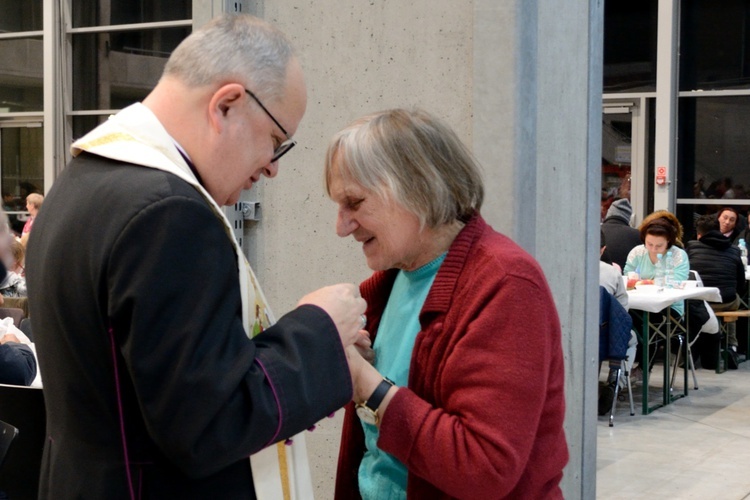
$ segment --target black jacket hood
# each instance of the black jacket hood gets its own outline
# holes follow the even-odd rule
[[[710,230],[699,239],[703,243],[719,250],[724,250],[732,246],[732,241],[717,230]]]

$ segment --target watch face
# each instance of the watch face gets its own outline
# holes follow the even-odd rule
[[[365,406],[361,405],[357,405],[356,412],[359,418],[364,422],[371,425],[376,425],[378,419],[377,414],[370,409]]]

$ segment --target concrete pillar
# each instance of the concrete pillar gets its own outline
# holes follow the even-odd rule
[[[305,4],[282,0],[263,4],[263,16],[289,34],[300,53],[309,88],[308,112],[296,135],[300,145],[282,160],[278,178],[263,183],[244,197],[262,201],[262,221],[248,225],[245,235],[249,258],[277,315],[291,309],[301,295],[323,285],[343,281],[358,282],[369,275],[358,244],[334,236],[335,208],[323,192],[321,172],[324,152],[330,136],[357,116],[384,108],[420,106],[444,118],[472,148],[484,167],[488,193],[483,213],[494,227],[516,239],[540,261],[550,282],[562,322],[566,364],[567,436],[572,456],[563,483],[565,498],[595,498],[596,399],[598,263],[598,193],[600,178],[601,71],[603,4],[601,0],[566,2],[417,0],[408,3],[319,1]],[[307,439],[317,498],[331,498],[338,446],[339,419],[325,420]]]
[[[598,192],[600,180],[603,1],[560,2],[475,0],[474,57],[474,152],[487,169],[488,199],[484,213],[494,226],[514,238],[540,261],[550,284],[561,319],[566,367],[566,432],[571,456],[563,483],[565,498],[595,498],[596,462],[596,418],[595,407],[598,358]]]

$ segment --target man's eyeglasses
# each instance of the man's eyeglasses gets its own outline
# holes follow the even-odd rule
[[[272,163],[276,161],[296,145],[296,141],[292,139],[286,131],[262,103],[254,93],[245,88],[245,92],[254,99],[261,108],[271,119],[285,135],[287,139],[280,144],[276,148],[270,161]]]

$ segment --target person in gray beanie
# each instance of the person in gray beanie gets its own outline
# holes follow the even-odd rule
[[[619,265],[621,270],[624,267],[628,254],[632,248],[641,244],[639,231],[629,225],[632,214],[632,208],[628,199],[622,198],[612,203],[602,224],[601,229],[605,236],[607,243],[606,248],[601,258],[603,261]]]
[[[632,208],[628,199],[624,199],[615,200],[609,208],[605,217],[605,221],[611,218],[617,218],[629,225],[632,214]]]

